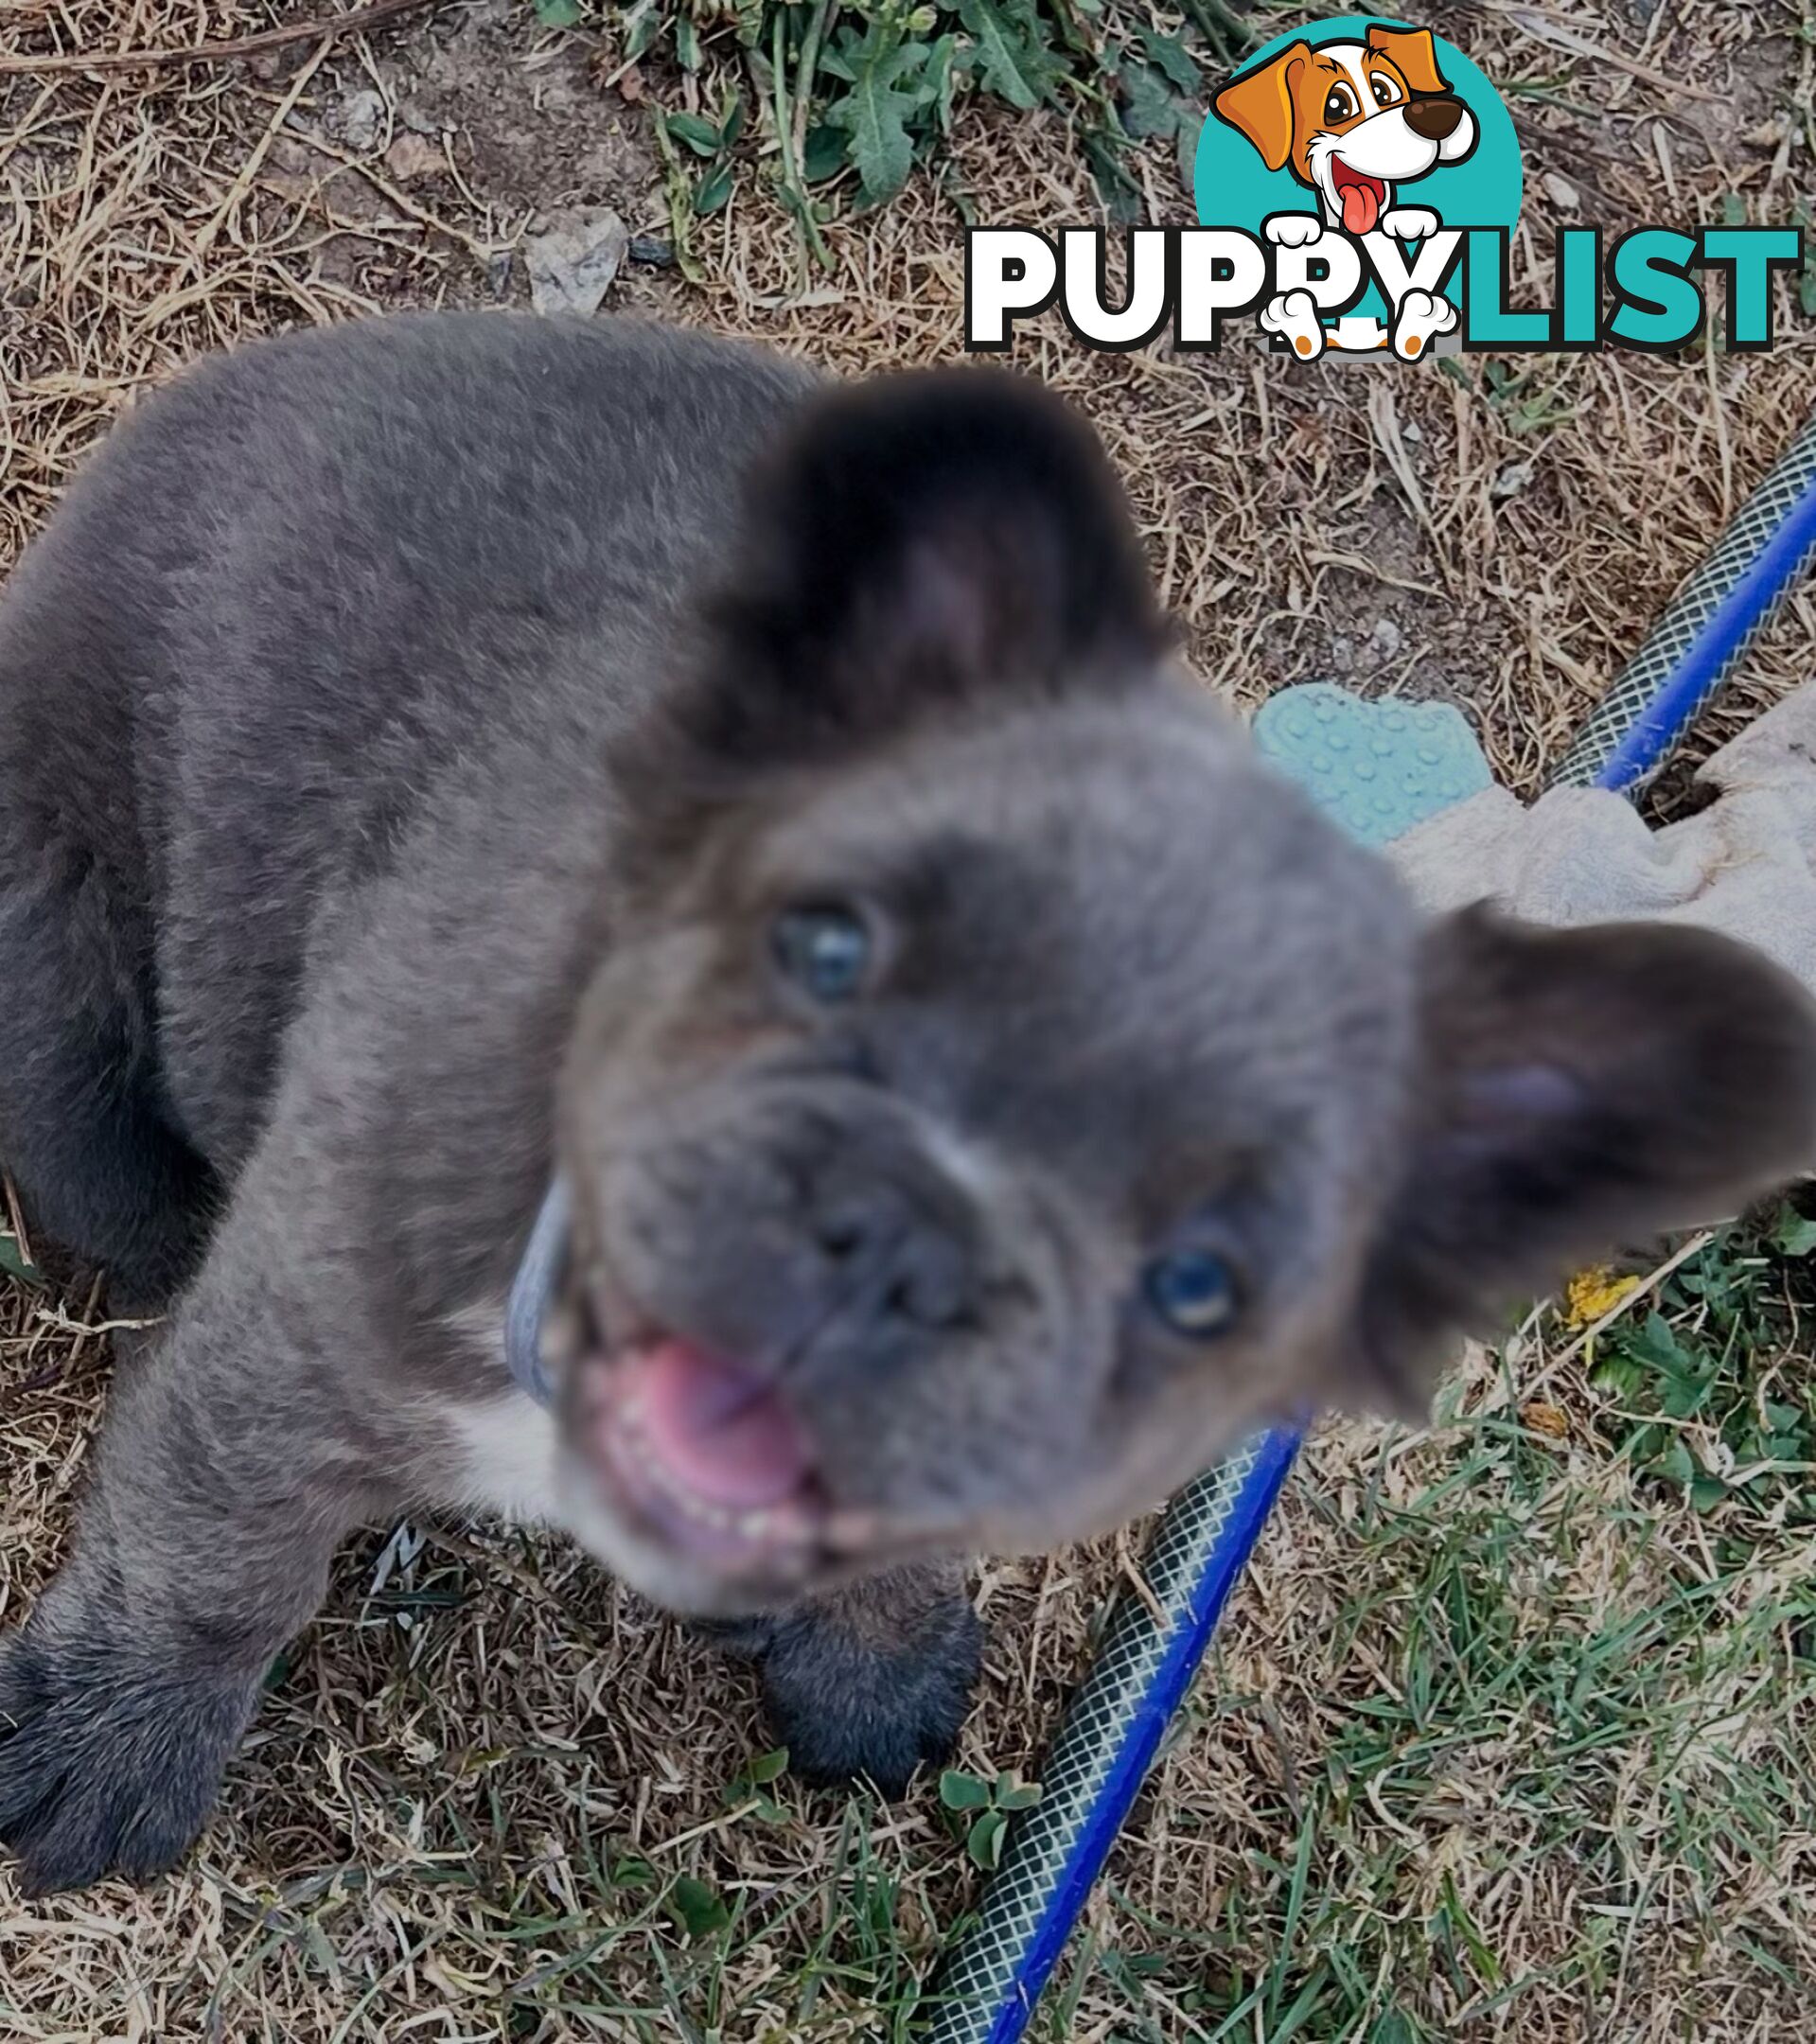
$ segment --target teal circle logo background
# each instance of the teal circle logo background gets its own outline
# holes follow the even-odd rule
[[[1497,93],[1478,67],[1443,37],[1433,37],[1441,73],[1476,119],[1479,142],[1468,159],[1454,166],[1439,165],[1424,177],[1395,185],[1396,203],[1431,206],[1446,227],[1514,227],[1524,195],[1522,156],[1512,120]],[[1193,197],[1199,223],[1260,233],[1262,220],[1275,213],[1318,211],[1317,195],[1284,168],[1271,172],[1247,138],[1212,112],[1206,118],[1194,157]],[[1298,41],[1314,46],[1335,40],[1362,41],[1370,26],[1424,26],[1389,17],[1367,15],[1336,18],[1280,34],[1243,60],[1234,76],[1243,75]]]

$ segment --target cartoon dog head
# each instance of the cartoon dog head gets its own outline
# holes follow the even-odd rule
[[[1331,41],[1314,48],[1301,40],[1225,86],[1212,101],[1215,113],[1247,137],[1271,169],[1285,168],[1318,194],[1326,219],[1353,235],[1369,234],[1393,203],[1393,185],[1468,157],[1477,142],[1477,123],[1439,72],[1432,32],[1371,25],[1364,41]]]

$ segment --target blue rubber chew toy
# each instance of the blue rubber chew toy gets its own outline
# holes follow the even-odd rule
[[[1331,683],[1310,683],[1287,688],[1267,700],[1251,726],[1258,749],[1278,769],[1301,784],[1326,813],[1358,838],[1373,846],[1384,845],[1429,817],[1491,784],[1491,775],[1479,744],[1460,712],[1449,705],[1361,700]]]

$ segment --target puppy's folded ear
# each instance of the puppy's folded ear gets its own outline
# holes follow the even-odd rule
[[[1425,29],[1394,29],[1376,23],[1367,29],[1366,45],[1369,50],[1384,56],[1400,70],[1411,92],[1417,95],[1436,96],[1451,90],[1439,68],[1432,31]]]
[[[994,370],[956,370],[875,379],[820,397],[749,487],[742,555],[714,610],[711,671],[696,714],[696,732],[714,749],[746,765],[809,756],[819,746],[894,731],[920,714],[1007,692],[1052,696],[1147,676],[1169,643],[1122,492],[1093,433],[1067,405],[1029,379]]]
[[[1272,172],[1284,167],[1291,154],[1295,132],[1294,86],[1313,52],[1306,43],[1296,42],[1264,64],[1238,76],[1217,92],[1212,100],[1212,112],[1245,136]]]
[[[1422,1401],[1421,1369],[1438,1342],[1522,1295],[1548,1288],[1578,1262],[1670,1228],[1727,1217],[1754,1196],[1816,1165],[1816,1007],[1794,980],[1752,948],[1704,931],[1637,923],[1543,932],[1474,908],[1436,925],[1424,940],[1423,1062],[1408,1173],[1370,1267],[1364,1319],[1371,1389],[1407,1409]]]

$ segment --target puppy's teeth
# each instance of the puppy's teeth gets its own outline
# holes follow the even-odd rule
[[[620,1448],[635,1450],[642,1480],[694,1524],[720,1534],[728,1534],[755,1545],[789,1542],[798,1543],[810,1538],[813,1530],[796,1504],[748,1508],[725,1507],[696,1490],[651,1447],[642,1425],[642,1402],[628,1397],[615,1414]]]
[[[684,1485],[672,1470],[656,1454],[647,1458],[647,1475],[667,1499],[694,1521],[717,1530],[728,1529],[733,1523],[732,1515]]]

